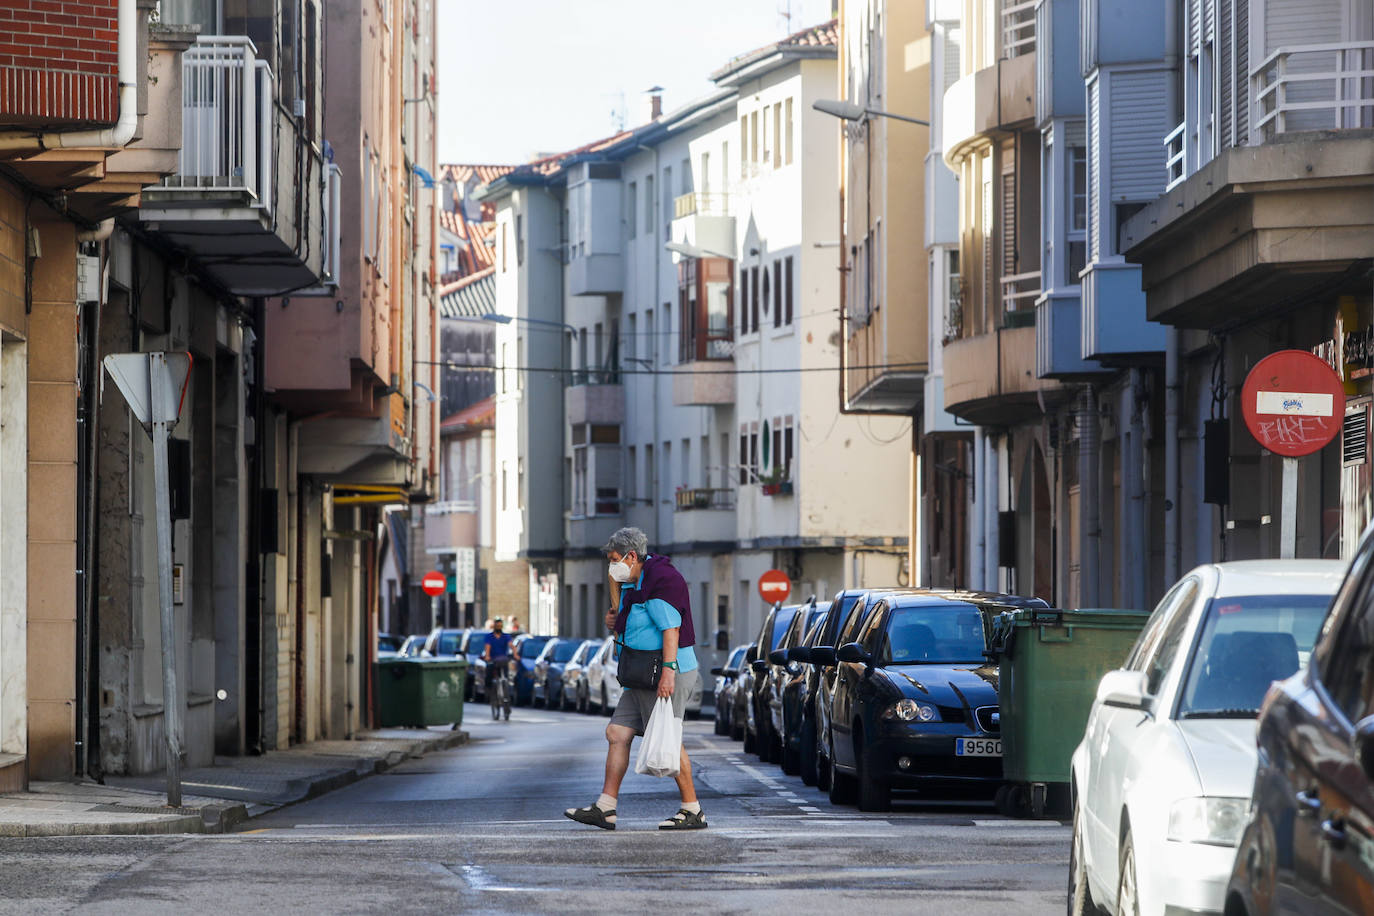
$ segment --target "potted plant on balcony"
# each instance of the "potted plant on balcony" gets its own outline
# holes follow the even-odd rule
[[[767,496],[782,495],[790,495],[793,491],[787,468],[782,467],[775,467],[759,478],[763,495]]]
[[[705,509],[710,508],[711,500],[711,492],[707,489],[699,488],[692,491],[692,499],[693,507],[697,509]]]

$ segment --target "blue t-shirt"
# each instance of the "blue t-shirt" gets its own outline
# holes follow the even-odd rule
[[[490,650],[490,657],[493,662],[509,659],[511,652],[512,634],[502,633],[493,633],[487,637],[486,645]]]
[[[678,610],[664,600],[655,598],[642,603],[632,605],[627,616],[623,642],[630,648],[642,650],[657,650],[663,647],[663,630],[681,627],[682,617]],[[697,669],[698,663],[693,647],[678,647],[676,659],[681,673]],[[643,573],[638,584],[642,584]]]

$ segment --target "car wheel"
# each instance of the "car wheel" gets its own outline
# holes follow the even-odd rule
[[[1135,856],[1132,836],[1128,830],[1121,846],[1116,908],[1117,916],[1139,916],[1140,912],[1139,906]]]
[[[744,753],[753,753],[756,746],[756,738],[748,729],[746,724],[743,735]]]
[[[746,740],[747,734],[747,729],[741,718],[736,715],[732,714],[730,721],[730,732],[732,740],[738,741],[742,741]]]
[[[854,804],[856,797],[856,783],[854,777],[834,768],[833,763],[829,770],[829,779],[828,796],[831,803],[837,805],[849,805]]]
[[[715,735],[722,736],[728,735],[729,731],[728,724],[718,709],[714,719],[714,726],[713,730]]]
[[[1073,812],[1072,829],[1067,894],[1067,916],[1096,916],[1098,910],[1092,899],[1083,858],[1083,844],[1081,815],[1075,803]]]
[[[874,771],[872,752],[863,746],[862,732],[856,729],[855,734],[855,754],[858,788],[858,810],[869,812],[883,812],[891,809],[891,791],[887,781]]]

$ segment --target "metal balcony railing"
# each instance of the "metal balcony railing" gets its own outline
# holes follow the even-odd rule
[[[178,172],[164,180],[165,187],[203,189],[209,191],[247,193],[259,207],[271,208],[272,168],[272,110],[275,82],[268,63],[258,59],[254,43],[245,36],[204,36],[183,53],[182,143]]]
[[[1040,286],[1041,272],[1036,271],[1012,275],[1005,275],[1000,279],[1004,312],[1008,313],[1032,310],[1041,291]]]
[[[731,510],[735,508],[735,490],[726,488],[681,488],[676,491],[676,511],[707,510]]]
[[[1278,48],[1254,69],[1251,76],[1252,118],[1252,139],[1270,140],[1279,134],[1297,131],[1353,129],[1374,127],[1374,40]]]
[[[1186,155],[1187,145],[1185,139],[1187,123],[1183,121],[1165,137],[1163,142],[1166,150],[1166,192],[1182,182],[1187,176],[1187,159]]]
[[[678,196],[674,201],[674,218],[678,219],[694,215],[729,216],[729,197],[727,193],[694,191]]]
[[[1001,13],[1002,50],[1004,58],[1012,58],[1036,52],[1035,8],[1037,4],[1036,0],[1023,0],[1019,2],[1012,0],[1004,0]]]

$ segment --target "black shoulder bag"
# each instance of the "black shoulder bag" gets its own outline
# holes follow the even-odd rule
[[[620,637],[616,641],[619,650],[617,672],[617,680],[623,688],[657,690],[662,667],[662,650],[641,650],[628,647]]]

